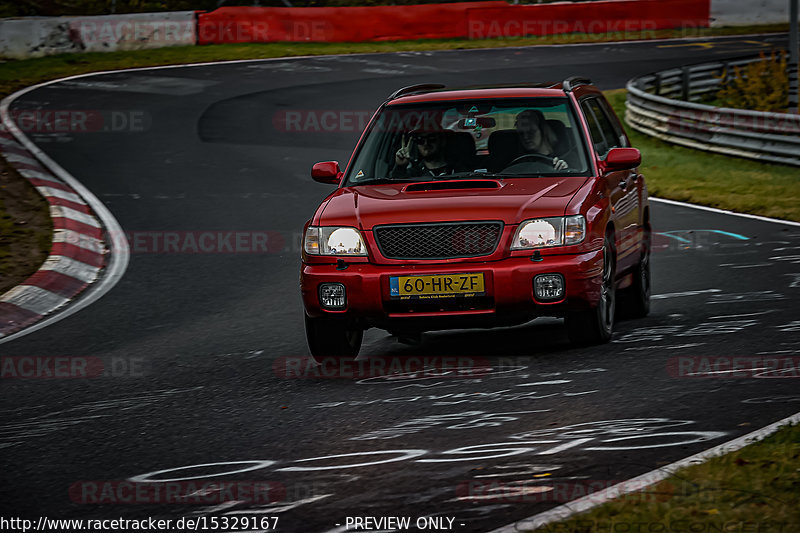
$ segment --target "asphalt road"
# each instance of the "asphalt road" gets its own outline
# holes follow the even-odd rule
[[[307,361],[298,283],[301,226],[330,188],[310,181],[309,169],[316,160],[347,160],[358,135],[358,122],[399,86],[428,81],[464,85],[562,79],[577,74],[590,76],[603,89],[622,87],[631,76],[662,68],[751,53],[782,41],[782,37],[717,39],[708,44],[671,42],[308,58],[109,74],[60,83],[29,93],[12,105],[14,110],[84,110],[105,117],[95,132],[28,132],[33,140],[106,203],[132,240],[132,260],[122,281],[98,302],[57,324],[0,346],[0,355],[14,357],[70,357],[102,366],[104,374],[92,379],[0,379],[2,471],[0,512],[3,516],[69,518],[277,517],[280,532],[321,532],[344,528],[347,517],[451,517],[454,531],[485,531],[544,510],[581,494],[582,483],[613,484],[735,437],[800,411],[800,394],[790,372],[757,372],[736,379],[723,372],[710,377],[691,376],[715,358],[796,356],[800,350],[800,228],[660,203],[652,204],[653,228],[660,233],[653,259],[653,309],[649,318],[619,322],[612,344],[573,350],[559,320],[541,320],[513,329],[428,333],[419,347],[401,345],[374,329],[366,334],[362,366],[423,355],[435,365],[462,363],[480,366],[478,371],[363,379],[334,379],[297,374]],[[177,503],[164,496],[121,502],[114,483],[130,479],[274,483],[267,499],[243,495],[233,503]],[[270,231],[269,253],[253,253],[218,240],[218,253],[176,253],[153,239],[202,231],[223,232]]]

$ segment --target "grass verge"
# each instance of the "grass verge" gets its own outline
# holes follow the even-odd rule
[[[797,167],[770,164],[705,152],[670,144],[637,132],[626,126],[626,130],[633,145],[642,151],[643,163],[640,169],[646,178],[650,194],[654,196],[741,212],[796,221],[800,221],[800,181]],[[624,115],[625,90],[606,91],[606,96],[621,119]]]
[[[727,532],[794,533],[800,531],[800,425],[783,428],[765,439],[734,452],[681,470],[672,477],[641,492],[627,495],[570,519],[538,528],[537,532],[581,533],[610,532]]]

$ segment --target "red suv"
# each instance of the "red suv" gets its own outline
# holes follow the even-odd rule
[[[304,229],[301,280],[308,343],[313,356],[356,357],[365,329],[376,326],[404,338],[429,330],[520,324],[539,316],[564,316],[570,340],[579,344],[604,343],[611,338],[618,299],[630,316],[645,316],[650,308],[650,229],[648,195],[643,176],[638,173],[641,155],[630,143],[618,119],[600,91],[587,80],[575,77],[553,84],[449,90],[441,85],[418,85],[397,90],[374,114],[343,173],[336,162],[315,163],[311,173],[314,180],[339,186],[320,205]]]

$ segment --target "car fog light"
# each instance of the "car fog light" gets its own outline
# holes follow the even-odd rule
[[[319,285],[319,300],[322,308],[332,310],[340,310],[346,308],[346,293],[344,285],[340,283],[324,283]]]
[[[544,301],[550,301],[559,300],[564,297],[564,280],[562,274],[545,274],[535,276],[533,283],[535,296],[537,300]]]

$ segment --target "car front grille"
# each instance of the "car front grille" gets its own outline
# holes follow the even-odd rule
[[[502,222],[491,221],[487,222],[466,222],[388,225],[375,227],[373,231],[375,239],[383,256],[390,259],[444,259],[482,256],[491,254],[497,247],[503,228]]]

